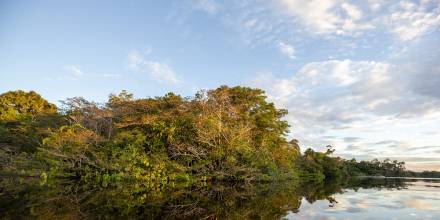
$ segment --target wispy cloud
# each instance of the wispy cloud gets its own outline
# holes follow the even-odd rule
[[[285,7],[288,14],[299,19],[303,23],[305,28],[315,33],[322,34],[337,34],[339,35],[352,34],[353,31],[373,28],[371,24],[360,21],[363,15],[361,10],[355,5],[351,4],[347,1],[330,0],[313,0],[305,2],[300,0],[280,0],[281,5]]]
[[[309,120],[334,127],[338,127],[343,124],[360,119],[363,115],[365,111],[375,111],[381,104],[385,104],[396,97],[394,88],[389,86],[390,65],[385,63],[370,61],[334,60],[319,62],[313,62],[304,66],[290,78],[277,78],[270,74],[259,75],[252,83],[258,87],[265,88],[268,93],[269,97],[276,101],[278,104],[291,110],[291,115],[296,118],[292,124],[294,125],[304,121],[303,127],[306,127]],[[386,100],[382,100],[383,95],[390,98]]]
[[[279,42],[278,46],[280,50],[281,53],[285,55],[289,58],[291,59],[295,59],[296,58],[295,53],[296,53],[295,48],[291,45],[287,43],[285,43],[281,41],[282,42]]]
[[[80,65],[66,65],[64,68],[70,75],[76,78],[84,77],[86,75],[83,71]]]
[[[219,4],[214,0],[193,0],[193,7],[196,9],[201,10],[205,12],[213,15],[217,13],[219,9]]]
[[[289,110],[289,114],[286,118],[292,126],[292,136],[300,139],[305,146],[321,149],[328,144],[337,145],[338,152],[342,154],[346,153],[357,156],[366,155],[363,159],[371,159],[375,157],[393,157],[408,158],[412,156],[425,157],[440,156],[434,149],[422,146],[436,146],[440,140],[436,132],[440,123],[440,91],[436,85],[440,74],[436,59],[438,50],[429,50],[427,45],[436,45],[437,39],[410,48],[406,55],[396,59],[379,62],[375,61],[331,60],[316,62],[311,62],[303,66],[289,77],[277,77],[272,74],[259,74],[250,85],[266,89],[269,98],[279,106]],[[440,163],[423,163],[423,167],[429,166],[440,169]],[[420,169],[421,165],[411,161],[409,168]]]
[[[304,36],[318,36],[327,39],[344,39],[344,37],[351,37],[355,40],[367,35],[384,37],[383,34],[392,34],[397,40],[394,44],[414,40],[437,29],[440,25],[440,2],[436,0],[419,0],[409,1],[391,0],[387,1],[371,0],[365,2],[345,0],[312,0],[308,1],[296,0],[278,0],[272,1],[250,0],[244,0],[222,5],[225,9],[221,11],[218,10],[220,4],[209,0],[193,1],[194,7],[212,15],[216,15],[225,24],[237,30],[248,44],[253,47],[259,44],[279,44],[280,41],[285,42],[291,39],[304,38]]]
[[[427,33],[440,25],[440,2],[436,1],[426,0],[424,1],[415,2],[407,1],[401,1],[394,5],[391,5],[390,7],[392,11],[390,15],[383,18],[386,24],[397,37],[403,41],[407,41],[415,39]]]
[[[439,1],[435,0],[407,1],[400,1],[394,0],[386,1],[370,0],[368,6],[359,3],[355,4],[347,0],[316,0],[305,2],[298,0],[280,0],[281,5],[285,6],[289,14],[294,17],[299,19],[300,23],[304,24],[304,28],[319,34],[326,34],[349,35],[358,34],[363,31],[377,28],[391,32],[402,41],[406,41],[413,40],[440,26],[440,6]]]
[[[129,53],[128,57],[129,63],[129,68],[134,71],[138,73],[145,73],[149,75],[158,82],[176,85],[176,84],[180,84],[183,82],[179,78],[174,70],[167,64],[163,62],[152,60],[147,57],[148,53],[144,54],[136,50]]]
[[[82,65],[75,64],[72,64],[68,65],[62,66],[63,74],[57,74],[53,76],[49,77],[45,77],[44,79],[50,81],[66,81],[64,80],[71,81],[88,80],[95,79],[118,79],[123,77],[123,75],[122,74],[110,73],[106,73],[102,74],[98,73],[92,73],[86,72],[82,66]]]

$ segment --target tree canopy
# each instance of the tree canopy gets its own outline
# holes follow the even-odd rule
[[[33,91],[29,92],[19,91],[12,91],[4,93],[0,95],[0,121],[12,121],[25,118],[30,118],[32,119],[41,114],[54,113],[58,110],[55,105],[50,103],[46,100],[41,97],[40,95]]]
[[[297,179],[321,181],[325,179],[336,179],[354,175],[410,175],[405,171],[404,163],[396,161],[372,162],[348,160],[332,156],[333,147],[319,153],[309,148],[301,155],[298,139],[286,140],[289,126],[284,117],[288,111],[276,108],[273,103],[268,102],[263,90],[237,86],[233,87],[222,86],[215,89],[197,92],[194,97],[182,97],[171,92],[163,96],[136,99],[126,91],[110,95],[106,103],[97,103],[78,97],[66,99],[58,109],[35,92],[13,91],[0,95],[0,154],[1,172],[38,176],[44,179],[51,178],[71,178],[104,186],[123,180],[136,181],[146,188],[155,189],[177,182],[208,181],[270,181],[286,179]]]

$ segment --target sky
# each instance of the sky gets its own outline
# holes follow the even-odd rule
[[[258,87],[264,89],[269,100],[290,112],[285,118],[290,124],[289,138],[298,138],[303,149],[309,147],[322,151],[329,144],[335,147],[336,155],[349,159],[367,160],[388,158],[406,161],[407,168],[415,170],[440,170],[440,0],[358,0],[171,0],[153,1],[127,0],[123,1],[85,0],[70,1],[48,0],[0,0],[0,93],[12,90],[34,90],[53,103],[76,96],[99,102],[105,102],[109,94],[127,90],[138,98],[159,96],[171,91],[186,96],[191,96],[198,90],[215,88],[221,85]]]

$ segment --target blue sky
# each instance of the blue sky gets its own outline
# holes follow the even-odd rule
[[[125,89],[139,97],[156,96],[173,91],[188,97],[199,89],[214,88],[220,85],[241,85],[264,88],[271,102],[290,111],[286,118],[292,126],[290,136],[298,138],[303,146],[318,149],[333,143],[339,155],[348,158],[368,159],[389,157],[406,161],[410,169],[440,169],[440,0],[364,0],[360,1],[340,0],[272,0],[239,0],[99,1],[5,1],[0,1],[0,92],[20,89],[37,91],[54,103],[69,97],[80,96],[96,101],[105,101],[109,94]]]

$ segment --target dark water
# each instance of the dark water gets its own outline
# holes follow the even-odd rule
[[[242,185],[221,184],[178,187],[148,191],[133,184],[103,188],[92,187],[75,184],[70,182],[42,184],[36,179],[2,178],[0,184],[0,219],[357,219],[440,219],[440,180],[381,179],[363,178],[351,179],[344,182],[301,183],[289,182],[266,184]]]

